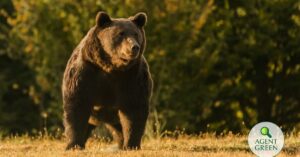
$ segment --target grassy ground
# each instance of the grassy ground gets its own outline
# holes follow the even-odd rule
[[[2,139],[0,142],[0,156],[10,157],[11,156],[18,156],[22,157],[27,156],[39,157],[56,156],[120,156],[133,156],[140,157],[144,156],[155,157],[160,157],[173,156],[177,157],[185,156],[189,157],[191,156],[212,157],[216,156],[221,157],[227,156],[234,157],[246,157],[254,156],[248,147],[247,138],[246,136],[227,135],[223,137],[219,137],[209,134],[205,134],[200,136],[181,136],[176,139],[174,138],[163,138],[159,140],[144,140],[142,146],[142,150],[136,151],[118,151],[112,152],[109,150],[114,144],[95,138],[90,138],[86,146],[86,150],[80,151],[64,151],[65,144],[65,140],[61,140],[48,137],[14,137]],[[300,134],[292,136],[287,136],[285,140],[285,145],[283,151],[278,155],[279,157],[292,156],[300,156]]]

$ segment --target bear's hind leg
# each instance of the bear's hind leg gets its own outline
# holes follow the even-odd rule
[[[136,110],[132,111],[129,109],[124,109],[120,110],[119,114],[123,132],[123,136],[124,140],[123,147],[124,150],[133,149],[140,149],[141,139],[143,135],[148,115],[148,108],[146,107],[144,108],[142,107],[138,109],[138,107],[136,107]]]
[[[118,148],[121,149],[122,149],[123,145],[123,140],[122,127],[120,123],[105,123],[106,128],[108,129],[113,137],[114,141],[116,141],[118,144]]]
[[[98,109],[97,113],[96,111],[96,116],[100,121],[104,122],[106,127],[109,131],[113,137],[114,141],[115,141],[118,143],[118,147],[121,149],[123,145],[123,139],[122,128],[118,114],[118,112],[116,109],[108,108],[102,107],[104,108]]]

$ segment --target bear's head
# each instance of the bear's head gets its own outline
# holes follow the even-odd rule
[[[143,53],[145,46],[146,42],[144,28],[143,28],[147,21],[147,17],[145,13],[138,13],[134,16],[127,18],[118,18],[114,19],[104,12],[99,12],[96,17],[96,24],[90,31],[88,34],[91,34],[86,37],[87,43],[86,42],[89,59],[95,63],[99,65],[103,68],[112,68],[114,69],[119,68],[123,68],[133,64],[140,59]]]

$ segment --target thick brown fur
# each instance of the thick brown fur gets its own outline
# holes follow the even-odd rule
[[[67,150],[75,148],[84,149],[88,137],[90,133],[99,121],[105,123],[105,125],[111,132],[113,137],[118,143],[120,149],[139,149],[148,114],[149,103],[152,91],[152,81],[148,66],[143,54],[146,43],[144,28],[147,19],[146,14],[140,13],[126,19],[111,19],[105,12],[98,12],[96,19],[96,25],[92,27],[73,52],[67,64],[65,71],[62,85],[65,133],[68,140]]]

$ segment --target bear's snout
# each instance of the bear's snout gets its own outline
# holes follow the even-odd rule
[[[135,44],[136,45],[133,45],[131,50],[132,54],[130,55],[137,56],[140,50],[140,49],[139,45]]]
[[[124,55],[129,58],[132,59],[138,58],[136,57],[138,56],[140,51],[140,47],[136,40],[131,38],[127,38],[126,43],[124,43],[125,47],[127,47],[125,51],[124,52],[125,54]]]

